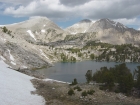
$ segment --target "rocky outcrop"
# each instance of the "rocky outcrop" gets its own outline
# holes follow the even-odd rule
[[[45,67],[47,67],[51,65],[46,61],[42,59],[36,54],[32,52],[28,51],[24,49],[20,46],[15,43],[10,43],[8,42],[4,44],[1,43],[0,46],[0,54],[3,59],[8,65],[14,69],[18,70],[19,69],[35,69]]]

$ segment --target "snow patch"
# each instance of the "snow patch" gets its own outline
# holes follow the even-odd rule
[[[31,94],[31,91],[35,91],[35,89],[32,84],[30,80],[34,78],[29,76],[28,76],[24,74],[18,72],[14,70],[7,68],[8,65],[4,63],[4,62],[0,60],[0,69],[1,67],[0,74],[0,85],[1,83],[0,87],[1,91],[0,92],[0,105],[20,105],[18,104],[23,105],[45,105],[45,99],[44,101],[43,97],[33,94]]]
[[[105,19],[111,24],[113,23],[110,23],[109,19]]]
[[[114,52],[117,50],[114,48],[109,49]]]
[[[44,27],[46,26],[45,24]]]
[[[139,47],[139,45],[134,45],[134,47]]]
[[[45,30],[41,30],[42,33],[45,33]]]
[[[120,28],[124,28],[126,29],[129,28],[124,25],[120,23],[118,26]]]
[[[65,82],[52,79],[47,78],[42,80],[44,80],[44,81],[57,82],[62,83],[66,83],[71,84],[69,82]]]
[[[106,19],[110,24],[116,27],[118,23],[119,22],[112,22],[112,23],[108,20],[110,19]],[[120,28],[128,28],[122,24],[117,26]]]
[[[129,59],[125,59],[125,62],[131,62],[131,60]]]
[[[109,19],[106,19],[108,22],[109,23],[114,26],[116,27],[117,23],[118,22],[113,22],[111,23]]]
[[[11,60],[11,64],[16,65],[16,63],[12,61]]]
[[[97,21],[93,21],[92,19],[92,24],[96,22]]]
[[[128,28],[127,27],[123,25],[124,28]]]
[[[28,68],[27,67],[23,65],[22,67],[24,68]]]
[[[75,24],[75,26],[79,27],[79,24]]]
[[[35,42],[36,40],[36,39],[34,35],[31,30],[29,30],[27,31],[32,38],[34,38]]]
[[[41,55],[45,57],[47,59],[49,59],[43,52],[40,48],[40,51]]]
[[[11,54],[9,48],[8,51],[10,56],[10,60],[14,61],[15,60],[13,56]]]
[[[88,30],[84,30],[84,34],[86,31]]]
[[[2,38],[0,39],[5,42],[6,42],[6,39]]]
[[[111,24],[116,27],[118,22],[114,22],[114,24]]]
[[[77,32],[73,32],[70,34],[77,34]]]
[[[2,56],[0,56],[2,60],[7,60]]]

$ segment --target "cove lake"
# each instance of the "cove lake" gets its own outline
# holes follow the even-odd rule
[[[87,71],[88,70],[92,70],[93,73],[100,69],[100,68],[105,66],[109,68],[111,67],[115,67],[114,66],[122,63],[110,62],[104,62],[88,61],[83,61],[81,62],[77,62],[73,63],[69,62],[65,63],[61,62],[54,63],[54,66],[46,69],[46,68],[38,70],[38,72],[44,75],[45,75],[46,79],[47,78],[53,79],[66,82],[72,82],[75,77],[79,83],[81,83],[86,82],[85,75]],[[137,66],[140,66],[140,63],[126,63],[127,67],[133,72],[133,70],[137,68]]]

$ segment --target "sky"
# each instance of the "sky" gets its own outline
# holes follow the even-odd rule
[[[27,20],[31,17],[38,16],[44,16],[55,22],[56,24],[62,28],[65,28],[72,25],[77,22],[78,22],[83,19],[90,19],[94,21],[104,18],[108,18],[115,21],[120,22],[125,25],[131,28],[139,29],[140,31],[140,0],[0,0],[0,25],[9,24],[15,23]]]

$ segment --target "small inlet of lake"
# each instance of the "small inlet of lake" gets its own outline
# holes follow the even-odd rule
[[[46,68],[38,70],[38,72],[44,75],[45,75],[46,79],[47,78],[53,79],[66,82],[72,82],[75,77],[79,83],[81,83],[86,82],[85,75],[88,69],[89,70],[93,70],[93,73],[100,69],[100,68],[105,66],[109,68],[111,67],[115,67],[114,66],[122,63],[110,62],[104,62],[88,61],[83,61],[81,62],[74,62],[76,63],[66,62],[67,63],[59,62],[55,63],[54,66],[46,69]],[[133,70],[137,69],[137,66],[140,66],[140,64],[138,63],[126,63],[127,67],[133,72]]]

